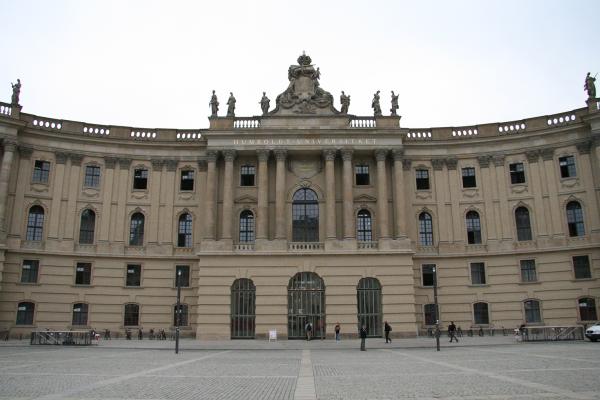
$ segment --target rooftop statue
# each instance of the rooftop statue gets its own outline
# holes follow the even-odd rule
[[[13,105],[19,105],[19,99],[20,95],[21,85],[20,79],[17,79],[17,83],[15,84],[11,83],[13,94],[12,92],[11,103]]]
[[[397,114],[396,110],[399,108],[398,103],[398,99],[399,95],[395,95],[393,90],[392,92],[391,90],[391,107],[390,111],[392,116],[396,116]]]
[[[341,97],[340,95],[341,111],[339,111],[343,114],[347,114],[350,103],[350,95],[345,95],[344,91],[342,91]]]
[[[219,103],[217,97],[215,93],[215,90],[213,90],[211,99],[209,103],[209,105],[211,108],[211,116],[213,117],[217,117],[217,115],[219,108]]]
[[[230,92],[230,96],[227,102],[228,108],[227,113],[227,117],[234,117],[235,115],[235,106],[236,100],[232,92]]]
[[[321,76],[320,69],[311,64],[311,58],[304,53],[297,59],[298,65],[291,65],[288,70],[288,77],[289,83],[287,89],[276,98],[276,108],[270,114],[288,115],[303,114],[313,114],[328,115],[340,113],[333,106],[333,96],[328,92],[321,88],[319,80]]]
[[[378,90],[374,95],[372,102],[372,107],[374,111],[374,115],[377,116],[381,116],[382,114],[380,103],[380,94],[379,96],[380,91]]]
[[[597,73],[593,78],[590,73],[589,71],[586,76],[584,88],[586,90],[588,94],[588,98],[592,99],[596,98],[596,91],[595,82]]]
[[[260,102],[259,103],[261,106],[262,111],[263,115],[266,115],[268,113],[270,105],[270,99],[266,96],[266,92],[263,92],[263,95]]]

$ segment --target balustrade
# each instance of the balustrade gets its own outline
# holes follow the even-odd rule
[[[233,125],[234,129],[255,129],[260,127],[261,123],[260,119],[259,118],[249,117],[239,117],[234,119],[234,121]]]
[[[254,251],[255,249],[255,244],[253,243],[237,243],[235,244],[234,245],[234,251]]]
[[[313,251],[324,250],[324,244],[321,242],[289,242],[288,245],[288,250],[291,251]]]
[[[357,242],[357,247],[359,250],[378,249],[378,241],[361,241]]]
[[[12,112],[12,108],[10,105],[3,103],[1,104],[0,105],[0,114],[4,115],[11,116]]]
[[[376,128],[376,119],[373,117],[353,117],[350,121],[349,127],[352,128]]]

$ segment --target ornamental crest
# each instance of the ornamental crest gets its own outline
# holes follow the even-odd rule
[[[331,94],[320,87],[320,72],[319,68],[315,68],[310,57],[304,53],[298,59],[298,65],[291,65],[288,70],[288,76],[289,84],[286,90],[276,98],[276,108],[269,115],[287,115],[310,114],[328,115],[340,113],[333,106],[333,97]]]

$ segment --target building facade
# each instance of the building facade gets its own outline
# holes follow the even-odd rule
[[[390,116],[382,116],[378,98],[373,98],[375,117],[361,117],[336,110],[331,94],[320,88],[319,73],[306,55],[288,70],[289,87],[277,98],[275,108],[255,117],[236,117],[233,105],[225,117],[218,116],[215,103],[208,130],[153,129],[98,125],[22,113],[18,103],[0,103],[0,136],[2,143],[0,178],[0,330],[15,336],[36,329],[94,328],[122,332],[126,329],[174,329],[177,278],[182,287],[182,306],[179,313],[183,334],[200,338],[262,338],[275,329],[279,337],[301,338],[307,321],[312,323],[316,337],[333,335],[333,327],[339,322],[343,334],[356,335],[358,323],[367,325],[371,336],[381,336],[384,319],[392,325],[394,336],[414,336],[436,323],[432,285],[438,282],[440,323],[454,322],[463,328],[585,324],[598,319],[600,296],[600,118],[597,99],[589,98],[587,107],[552,115],[474,126],[415,129],[402,127],[393,105]]]

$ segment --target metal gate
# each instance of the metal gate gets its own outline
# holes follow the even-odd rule
[[[291,278],[288,287],[288,339],[303,339],[306,337],[305,326],[309,322],[313,325],[312,333],[314,338],[325,338],[325,289],[323,281],[317,274],[310,272],[301,272]]]
[[[378,280],[374,278],[362,278],[359,282],[357,288],[358,323],[360,328],[363,324],[367,327],[368,335],[370,337],[382,337],[382,317],[381,294],[381,286]]]
[[[256,289],[251,279],[242,278],[234,281],[231,288],[231,339],[253,339],[255,336],[255,309]]]

